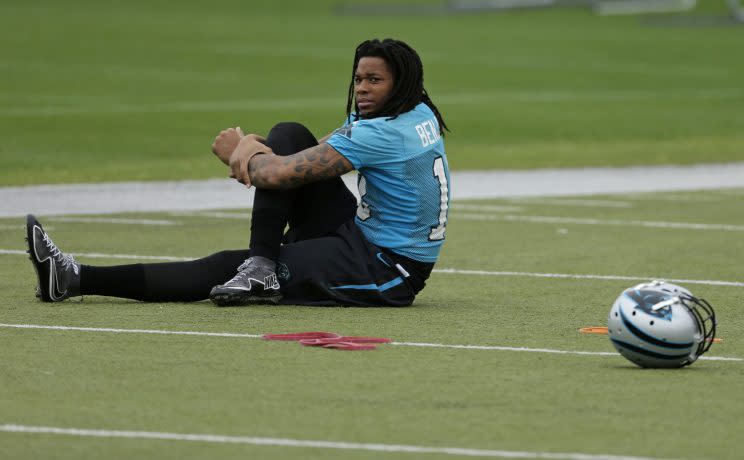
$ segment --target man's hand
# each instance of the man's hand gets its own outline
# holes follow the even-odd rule
[[[248,165],[252,157],[260,153],[268,153],[273,154],[273,150],[269,147],[263,144],[267,139],[254,134],[250,134],[241,138],[237,146],[230,156],[228,161],[231,171],[231,177],[235,179],[249,187],[251,186],[251,181],[248,168]]]
[[[225,165],[229,165],[230,157],[244,135],[240,127],[231,128],[221,131],[212,144],[212,151]]]

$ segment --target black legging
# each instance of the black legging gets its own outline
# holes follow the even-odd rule
[[[298,188],[286,190],[278,190],[256,189],[252,214],[250,249],[252,254],[267,257],[273,260],[277,259],[285,225],[289,223],[289,229],[284,238],[284,243],[319,237],[333,231],[355,214],[356,200],[341,179],[337,178],[313,183]],[[286,156],[317,145],[317,141],[310,131],[301,124],[288,122],[282,122],[273,127],[269,133],[266,143],[278,155]]]
[[[319,237],[333,231],[353,216],[357,201],[339,177],[287,190],[256,189],[252,214],[250,249],[222,251],[201,259],[185,262],[123,265],[109,267],[81,266],[81,293],[85,295],[99,295],[128,298],[145,301],[196,301],[206,299],[212,287],[223,283],[235,275],[237,267],[250,255],[259,255],[276,260],[281,242],[290,242]],[[314,136],[302,124],[285,122],[272,127],[265,143],[278,155],[289,155],[319,144]],[[286,235],[282,234],[287,223],[290,227]]]

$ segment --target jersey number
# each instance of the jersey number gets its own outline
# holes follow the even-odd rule
[[[371,212],[368,204],[364,200],[364,196],[367,194],[366,179],[363,175],[359,174],[358,179],[358,188],[361,200],[358,206],[356,215],[360,220],[364,221],[370,218]]]
[[[440,196],[440,202],[437,226],[432,227],[428,238],[430,241],[443,240],[445,237],[445,228],[447,219],[448,203],[448,184],[444,166],[444,162],[442,157],[438,157],[434,160],[433,167],[433,176],[438,180]],[[371,211],[368,204],[364,200],[367,190],[366,178],[360,174],[358,181],[358,188],[361,199],[356,212],[357,217],[363,221],[371,218]]]
[[[448,185],[444,167],[444,162],[442,157],[437,157],[433,164],[433,176],[438,179],[440,195],[440,203],[438,221],[438,225],[431,228],[429,236],[429,241],[441,240],[445,238],[445,229],[447,217],[448,203]]]

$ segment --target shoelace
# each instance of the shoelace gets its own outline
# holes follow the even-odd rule
[[[246,269],[250,264],[252,260],[252,258],[247,258],[249,259],[244,260],[244,262],[239,266],[237,270],[240,272]]]
[[[63,254],[59,249],[48,236],[45,232],[43,237],[43,241],[45,242],[47,248],[51,253],[51,257],[56,261],[61,264],[64,269],[72,268],[75,274],[77,275],[79,270],[75,260],[73,256],[68,254]]]
[[[228,284],[242,282],[243,278],[246,276],[247,272],[245,271],[249,266],[252,258],[247,258],[237,269],[238,273],[234,277],[225,284]]]

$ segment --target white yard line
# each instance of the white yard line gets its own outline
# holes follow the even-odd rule
[[[16,231],[20,233],[18,234],[25,234],[26,229],[25,225],[0,225],[0,231]],[[50,231],[55,229],[56,228],[52,226],[46,227],[48,226],[44,226],[44,229]]]
[[[194,260],[194,258],[170,256],[153,256],[145,255],[123,254],[112,254],[90,253],[83,253],[72,252],[66,253],[77,257],[99,258],[108,259],[120,259],[135,260],[139,259],[144,260],[171,261],[183,261]],[[0,255],[28,255],[25,250],[4,249],[0,249]]]
[[[565,224],[619,226],[626,226],[652,228],[698,230],[707,230],[740,232],[744,231],[744,225],[737,225],[706,223],[672,222],[664,221],[652,221],[582,218],[551,216],[519,215],[504,214],[500,215],[474,214],[452,212],[449,218],[458,219],[480,221],[497,221],[543,223],[548,224]]]
[[[472,270],[448,268],[433,269],[433,273],[472,275],[497,276],[513,276],[547,278],[580,279],[644,281],[655,279],[662,279],[670,282],[684,284],[695,284],[717,286],[723,286],[744,287],[744,282],[715,280],[679,279],[660,276],[628,275],[573,274],[547,273],[532,272]],[[192,257],[161,256],[125,254],[84,253],[70,252],[74,257],[112,259],[174,261],[188,261],[196,259]],[[26,250],[8,249],[0,249],[0,255],[27,255]]]
[[[182,223],[177,221],[157,219],[142,219],[120,218],[81,217],[63,217],[50,217],[48,221],[60,222],[83,223],[100,223],[113,224],[136,225],[168,226],[178,225],[182,225]]]
[[[109,333],[151,334],[158,335],[179,335],[198,336],[221,337],[244,338],[260,338],[261,334],[229,333],[222,332],[216,333],[210,332],[188,331],[176,331],[160,330],[138,329],[104,328],[78,327],[74,326],[41,325],[25,324],[8,324],[0,323],[0,327],[4,328],[27,329],[55,330],[64,331],[94,332]]]
[[[495,450],[455,447],[445,447],[347,442],[341,441],[311,440],[206,434],[198,434],[121,430],[71,428],[9,424],[1,424],[0,432],[13,433],[59,435],[81,437],[110,438],[145,439],[171,441],[179,441],[283,447],[368,451],[387,453],[411,453],[496,458],[511,458],[569,460],[662,460],[648,457],[602,454],[574,453],[560,453],[533,451],[517,451]]]
[[[684,279],[680,279],[655,276],[640,276],[585,274],[570,274],[550,273],[528,272],[505,271],[466,270],[449,268],[442,268],[438,269],[433,269],[433,273],[471,275],[497,276],[535,277],[540,278],[577,279],[607,280],[630,281],[645,281],[657,279],[680,284],[694,284],[716,286],[744,287],[744,282],[732,281],[710,280]]]
[[[214,337],[245,338],[259,338],[263,335],[258,334],[181,331],[134,329],[108,328],[83,327],[73,326],[24,324],[8,324],[0,323],[0,328],[67,331],[103,333],[121,333],[167,335],[205,336]],[[465,344],[454,344],[411,342],[393,342],[389,345],[397,346],[431,348],[438,348],[472,350],[526,352],[585,356],[621,356],[615,352],[601,352],[539,348]],[[703,356],[698,359],[704,360],[727,361],[744,361],[744,359],[733,357]]]
[[[619,198],[627,199],[629,200],[650,202],[659,201],[682,202],[707,203],[716,202],[721,200],[720,196],[702,196],[690,193],[691,194],[672,193],[656,194],[638,193],[618,194]],[[716,195],[724,190],[715,190]]]
[[[532,204],[554,206],[566,206],[612,208],[632,208],[634,204],[626,201],[607,200],[579,199],[541,199],[519,198],[518,199],[509,200],[516,204]]]
[[[453,203],[450,209],[457,211],[463,210],[468,211],[475,211],[498,212],[521,212],[525,209],[519,206],[505,205],[487,205],[471,204]]]
[[[705,190],[744,187],[744,162],[679,166],[604,168],[549,169],[506,171],[453,171],[451,175],[453,200],[528,197],[548,197],[688,190]],[[130,212],[183,211],[235,209],[252,207],[254,189],[248,189],[231,179],[210,179],[198,181],[134,182],[0,187],[0,217],[21,217],[28,213],[34,213],[42,216],[100,214]],[[343,177],[350,190],[357,195],[356,174],[348,174]]]
[[[242,212],[234,211],[236,212],[214,211],[184,211],[180,212],[169,212],[170,215],[178,217],[182,216],[193,217],[207,217],[221,219],[227,219],[250,220],[253,216],[248,212]]]
[[[598,352],[571,350],[566,350],[543,348],[516,347],[500,346],[478,345],[460,345],[433,343],[403,342],[392,342],[393,345],[416,347],[441,348],[454,349],[479,350],[502,351],[541,353],[570,355],[601,356],[621,356],[617,353],[613,352]],[[705,360],[722,361],[744,361],[744,359],[735,357],[702,356],[697,359]]]
[[[730,196],[744,196],[744,189],[724,189],[720,190],[716,190],[714,193],[721,196],[725,197]]]

